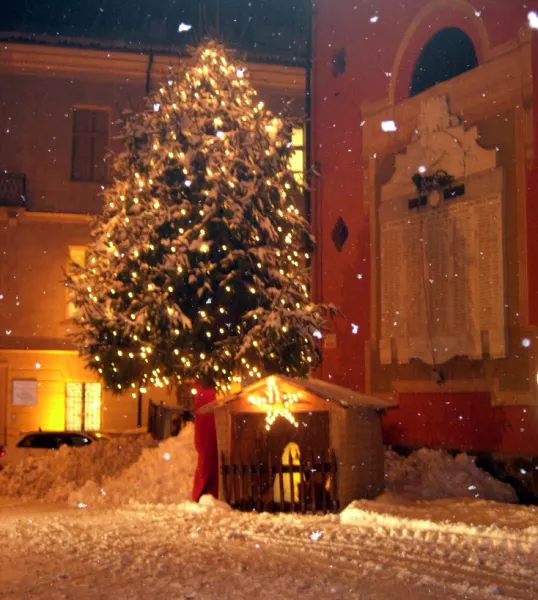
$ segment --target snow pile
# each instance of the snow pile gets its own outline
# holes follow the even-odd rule
[[[511,486],[496,479],[477,467],[474,458],[463,453],[453,457],[442,451],[426,449],[420,449],[405,458],[390,450],[385,451],[385,483],[386,489],[394,494],[410,499],[428,499],[466,497],[471,497],[504,502],[517,502],[517,495]]]
[[[61,502],[66,500],[72,491],[84,485],[89,479],[99,484],[105,479],[117,476],[130,465],[138,460],[144,448],[156,445],[149,436],[132,436],[96,442],[86,447],[73,447],[63,446],[55,451],[48,451],[40,456],[30,456],[18,462],[7,465],[0,473],[0,495],[23,500],[45,500],[49,502]]]
[[[532,525],[522,529],[511,529],[507,527],[502,527],[496,522],[486,526],[474,526],[461,522],[437,521],[426,518],[415,518],[403,515],[398,512],[390,514],[371,510],[371,504],[367,501],[354,501],[340,513],[339,520],[341,524],[353,525],[376,529],[379,532],[385,531],[387,535],[394,535],[418,540],[428,540],[442,546],[451,546],[460,535],[462,539],[470,537],[481,538],[484,546],[488,545],[492,548],[508,547],[517,548],[519,552],[535,554],[536,549],[535,540],[537,529],[535,522],[531,521]],[[478,501],[471,510],[479,511],[489,506],[488,502]]]
[[[101,481],[90,480],[82,487],[71,492],[67,500],[70,505],[83,507],[87,506],[106,505],[117,506],[134,503],[141,504],[163,504],[183,502],[191,500],[194,477],[197,464],[197,454],[194,444],[194,424],[188,424],[177,437],[172,437],[162,443],[158,447],[144,449],[138,461],[125,470],[118,477],[109,477]]]

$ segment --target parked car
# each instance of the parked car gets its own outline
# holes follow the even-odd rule
[[[0,445],[0,470],[9,463],[17,462],[29,456],[41,456],[52,450],[58,450],[61,446],[80,447],[88,446],[93,443],[109,439],[108,437],[102,434],[93,432],[49,431],[37,431],[24,434],[12,450]]]

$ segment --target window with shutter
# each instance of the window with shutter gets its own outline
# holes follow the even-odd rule
[[[106,156],[109,134],[109,113],[107,109],[74,108],[73,113],[73,131],[72,164],[71,176],[74,181],[85,181],[106,182],[108,175]]]

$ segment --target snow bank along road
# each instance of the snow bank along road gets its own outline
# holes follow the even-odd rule
[[[306,598],[381,599],[538,598],[538,521],[530,512],[534,525],[515,528],[478,526],[421,520],[367,510],[369,503],[358,503],[339,516],[315,517],[253,515],[230,512],[209,504],[204,506],[189,504],[178,505],[134,506],[117,509],[70,509],[48,506],[0,507],[0,599],[119,599]]]

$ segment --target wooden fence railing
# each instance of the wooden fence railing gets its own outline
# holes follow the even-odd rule
[[[308,462],[303,458],[275,460],[268,456],[264,460],[231,462],[222,452],[221,456],[221,471],[224,500],[234,508],[246,511],[269,512],[305,512],[318,513],[337,512],[339,508],[338,491],[338,472],[335,454],[332,449],[326,453],[314,453]]]

